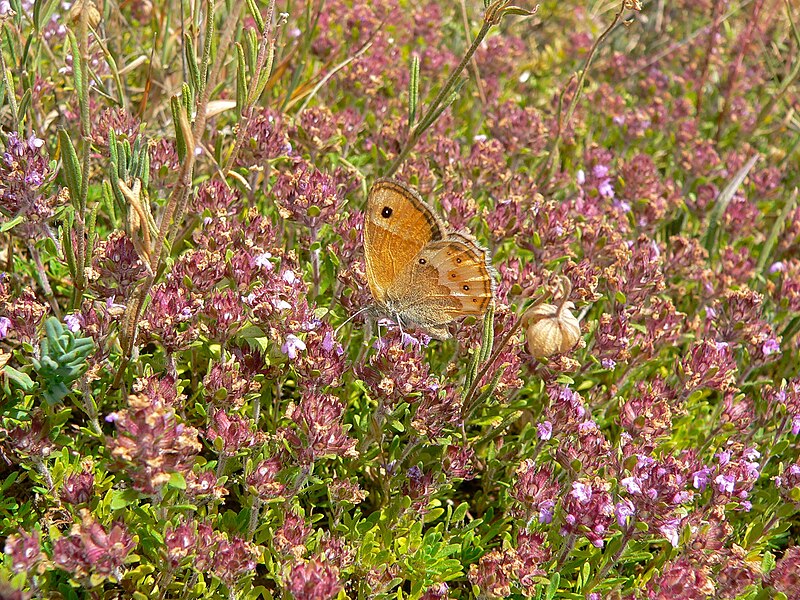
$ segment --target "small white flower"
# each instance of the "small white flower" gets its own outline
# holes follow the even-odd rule
[[[269,270],[273,266],[269,259],[273,256],[268,252],[263,253],[259,254],[254,258],[255,265],[261,268],[267,267]]]
[[[306,350],[306,345],[303,341],[293,334],[289,334],[281,348],[282,352],[288,356],[288,358],[292,360],[296,359],[298,352]]]

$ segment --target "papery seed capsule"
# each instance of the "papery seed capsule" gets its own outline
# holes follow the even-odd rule
[[[69,15],[70,19],[74,22],[78,22],[80,20],[82,11],[85,10],[88,12],[88,23],[91,28],[97,28],[101,20],[101,15],[95,4],[92,0],[79,0],[70,8]]]
[[[526,335],[527,347],[530,354],[537,358],[543,358],[558,353],[568,352],[577,342],[580,337],[580,325],[577,319],[570,310],[574,308],[574,303],[567,301],[561,307],[549,304],[543,304],[533,307],[526,315]]]

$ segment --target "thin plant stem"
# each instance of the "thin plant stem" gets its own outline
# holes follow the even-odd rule
[[[384,174],[386,178],[394,175],[423,134],[435,121],[434,116],[455,85],[459,77],[486,36],[494,23],[490,21],[485,20],[480,30],[458,65],[450,74],[447,80],[429,106],[425,114],[419,120],[409,136],[400,152]]]
[[[541,170],[538,177],[540,181],[547,175],[549,175],[557,149],[563,135],[564,130],[568,127],[582,95],[584,83],[590,68],[600,46],[620,22],[625,11],[626,0],[623,0],[612,22],[600,35],[595,41],[587,56],[582,69],[579,73],[575,92],[567,109],[566,115],[562,119],[559,111],[556,136],[552,140],[547,151],[548,157]]]
[[[28,249],[35,263],[39,282],[55,316],[61,321],[61,312],[51,287],[48,276],[39,252],[35,245],[31,242],[28,242]]]
[[[627,546],[628,542],[633,538],[633,528],[629,527],[625,531],[619,548],[614,552],[613,556],[609,557],[601,569],[592,580],[588,583],[586,587],[582,589],[582,593],[588,594],[597,584],[603,581],[611,569],[617,562],[622,555]]]
[[[256,63],[249,87],[245,105],[242,109],[240,122],[234,144],[221,170],[225,181],[233,165],[243,144],[247,133],[248,125],[254,113],[258,87],[264,70],[269,74],[272,70],[275,47],[275,41],[273,23],[276,0],[270,0],[267,9],[267,13],[264,23],[264,29],[260,43]]]
[[[197,103],[196,116],[191,132],[192,139],[181,166],[178,182],[168,200],[164,210],[150,256],[151,261],[150,268],[151,272],[132,295],[125,321],[126,331],[123,346],[123,357],[111,388],[116,389],[129,362],[135,341],[140,316],[147,297],[163,263],[163,248],[171,246],[179,227],[192,190],[192,178],[196,158],[193,140],[200,140],[205,130],[207,115],[207,109],[211,93],[218,81],[224,61],[233,38],[244,3],[238,2],[233,4],[232,11],[228,17],[211,71]],[[208,0],[208,10],[213,10],[214,0]],[[202,64],[206,64],[208,57],[204,57]]]

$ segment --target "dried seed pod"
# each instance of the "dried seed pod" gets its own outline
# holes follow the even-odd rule
[[[567,352],[576,344],[580,337],[580,324],[571,311],[575,307],[572,302],[567,301],[558,306],[547,304],[543,304],[533,307],[525,316],[526,337],[528,352],[536,358],[548,357],[554,354]]]
[[[88,23],[91,28],[97,28],[101,20],[101,15],[93,0],[79,0],[71,6],[69,13],[70,20],[76,23],[80,20],[82,11],[86,10],[88,13]]]

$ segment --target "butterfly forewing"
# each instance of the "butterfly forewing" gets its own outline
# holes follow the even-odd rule
[[[367,278],[373,295],[379,303],[384,303],[387,291],[403,272],[406,272],[412,262],[427,243],[443,239],[443,226],[435,214],[416,193],[394,181],[380,180],[375,183],[370,191],[364,225],[364,235],[366,270]]]

